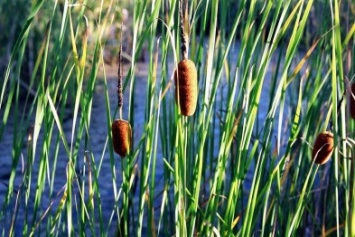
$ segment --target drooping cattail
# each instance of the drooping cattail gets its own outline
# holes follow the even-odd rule
[[[318,135],[314,144],[313,150],[312,153],[312,158],[316,164],[317,164],[321,165],[326,163],[330,158],[334,149],[334,138],[333,133],[332,133],[328,131],[324,131]]]
[[[129,122],[121,119],[116,119],[112,124],[111,131],[112,129],[112,139],[113,143],[114,151],[122,157],[125,157],[129,152],[131,147],[132,131],[131,127]]]
[[[349,103],[349,109],[350,115],[352,119],[355,119],[355,84],[354,82],[351,86],[350,94]]]
[[[193,115],[196,109],[198,93],[198,88],[197,73],[195,65],[191,60],[185,59],[180,61],[178,65],[178,69],[175,73],[176,98],[179,102],[178,103],[180,107],[181,113],[186,116],[190,116]]]

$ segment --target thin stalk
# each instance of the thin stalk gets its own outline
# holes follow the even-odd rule
[[[118,54],[118,74],[117,91],[118,101],[119,115],[119,119],[122,119],[122,114],[123,98],[123,94],[122,75],[122,43],[123,45],[122,39],[123,29],[123,25],[121,22],[120,39],[120,46]]]

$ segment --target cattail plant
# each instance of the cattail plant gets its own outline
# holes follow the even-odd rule
[[[355,83],[352,83],[350,90],[349,106],[349,110],[351,118],[354,119],[355,119]]]
[[[188,59],[187,44],[187,39],[184,29],[185,31],[185,17],[183,16],[187,16],[187,4],[184,0],[180,0],[179,14],[180,16],[180,26],[181,42],[182,60],[178,63],[178,67],[174,74],[175,82],[175,87],[176,99],[182,115],[187,116],[193,115],[196,109],[198,94],[198,90],[197,71],[194,62]],[[183,12],[185,8],[185,13]]]
[[[117,91],[118,99],[119,115],[119,119],[116,119],[112,124],[111,128],[114,151],[122,157],[124,157],[129,153],[131,145],[132,135],[132,131],[130,123],[127,121],[122,119],[123,94],[122,81],[122,64],[121,66],[122,60],[122,26],[121,29],[121,43],[118,55],[118,78]]]
[[[328,131],[324,131],[317,136],[313,149],[312,154],[312,158],[316,164],[317,164],[321,165],[326,163],[330,158],[334,149],[334,138],[333,133],[332,133]]]

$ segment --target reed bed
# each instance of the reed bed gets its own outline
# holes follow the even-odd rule
[[[2,56],[0,66],[6,65],[2,71],[0,97],[0,235],[5,236],[322,236],[355,236],[355,227],[354,100],[353,90],[355,51],[354,1],[277,0],[273,1],[244,0],[188,1],[169,0],[137,1],[39,1],[28,2],[28,11],[16,25],[0,39],[10,53]],[[180,78],[196,78],[185,85]],[[146,69],[143,79],[139,74],[142,64]],[[6,6],[0,3],[0,12],[6,13]],[[186,111],[182,106],[181,98],[187,100]],[[114,55],[108,61],[107,48]],[[12,17],[10,11],[0,17]],[[192,92],[178,86],[190,87]],[[179,64],[187,63],[188,70]],[[195,71],[189,71],[192,63]],[[121,52],[117,61],[116,52]],[[116,73],[110,77],[110,70]]]

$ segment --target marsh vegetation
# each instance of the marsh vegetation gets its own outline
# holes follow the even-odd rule
[[[0,104],[0,236],[291,236],[355,236],[354,98],[353,94],[355,50],[355,1],[295,0],[188,1],[182,26],[178,0],[108,1],[85,0],[81,1],[33,1],[18,0],[0,4],[0,67],[1,71]],[[174,81],[179,62],[188,58],[194,64],[197,75],[197,101],[192,112],[181,113]],[[122,107],[117,100],[118,52],[122,45]],[[113,132],[123,138],[112,138],[111,126],[118,117],[131,132]],[[187,39],[187,56],[181,53],[181,30],[185,31]],[[316,139],[320,134],[332,134],[324,139]],[[127,139],[127,144],[121,147],[120,139]]]

